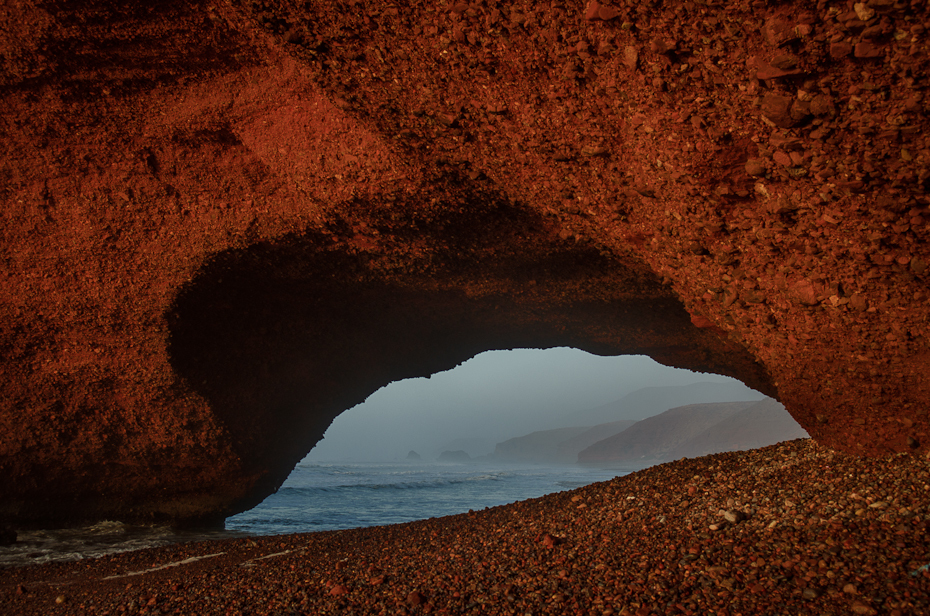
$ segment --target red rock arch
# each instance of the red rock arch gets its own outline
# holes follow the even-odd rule
[[[274,484],[335,412],[389,379],[445,368],[485,348],[566,344],[603,353],[643,352],[672,365],[725,372],[778,397],[813,438],[832,447],[862,454],[926,449],[930,445],[927,323],[928,225],[924,83],[926,5],[877,4],[864,15],[796,2],[744,5],[612,3],[603,12],[574,2],[458,3],[299,3],[271,0],[261,3],[160,3],[140,9],[130,2],[19,3],[2,28],[0,194],[2,198],[0,313],[0,520],[52,525],[103,518],[188,520],[217,517],[255,501]],[[297,353],[294,344],[313,341],[307,321],[320,320],[352,345],[327,344],[334,364],[361,368],[340,386],[309,376],[319,355]],[[258,391],[289,421],[313,380],[326,392],[296,438],[276,455],[263,447],[283,430],[276,420],[260,421]],[[351,337],[360,331],[402,351],[395,360]],[[267,380],[261,371],[283,363],[289,368]],[[263,335],[261,321],[282,327]]]

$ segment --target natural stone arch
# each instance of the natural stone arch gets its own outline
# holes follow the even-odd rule
[[[350,289],[485,317],[473,329],[498,338],[474,347],[493,348],[511,337],[541,345],[566,343],[601,352],[644,352],[666,363],[730,373],[779,399],[813,438],[830,447],[862,455],[930,448],[928,264],[930,257],[926,109],[920,93],[929,60],[920,30],[928,21],[927,3],[876,4],[869,36],[840,22],[854,17],[802,3],[611,3],[611,11],[585,12],[581,2],[457,2],[357,3],[234,0],[213,5],[167,1],[140,8],[121,2],[19,3],[2,28],[0,159],[0,277],[0,520],[48,526],[98,520],[214,520],[253,501],[284,472],[243,447],[247,405],[225,399],[208,362],[234,350],[207,318],[211,307],[232,327],[241,297],[222,307],[205,294],[241,277],[283,303],[288,290],[319,288],[344,299]],[[635,336],[616,319],[625,310],[680,325],[674,345],[655,331]],[[410,372],[445,368],[471,353],[468,340],[434,365],[411,352]],[[361,379],[345,405],[393,374],[393,366]],[[307,272],[335,275],[343,286],[323,286]],[[300,392],[286,388],[275,395],[292,405]]]

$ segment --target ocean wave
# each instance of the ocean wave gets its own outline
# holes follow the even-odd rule
[[[577,488],[582,487],[586,485],[591,482],[581,481],[556,481],[555,484],[560,487],[568,490]]]
[[[486,474],[460,477],[431,477],[418,480],[378,481],[332,485],[304,486],[285,486],[279,489],[277,493],[294,494],[308,494],[334,492],[352,490],[409,490],[438,489],[461,484],[481,482],[498,481],[508,476],[504,473],[484,473]]]

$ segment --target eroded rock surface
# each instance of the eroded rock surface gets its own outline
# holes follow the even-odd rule
[[[389,381],[445,370],[485,349],[569,345],[604,354],[643,353],[670,365],[729,374],[780,400],[813,437],[830,447],[863,455],[929,447],[928,238],[925,3],[806,3],[460,2],[393,3],[383,2],[48,3],[20,2],[0,13],[2,260],[0,291],[0,521],[46,526],[98,519],[212,521],[255,504],[276,487],[337,415]]]

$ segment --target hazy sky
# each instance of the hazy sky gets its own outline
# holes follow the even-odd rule
[[[573,426],[571,414],[615,401],[636,389],[650,386],[685,385],[701,381],[735,381],[726,377],[665,367],[644,356],[599,357],[576,349],[558,348],[545,350],[492,351],[480,354],[452,370],[436,374],[429,378],[416,378],[393,383],[372,394],[365,402],[344,412],[331,425],[324,438],[308,455],[309,460],[389,460],[405,458],[408,451],[415,450],[428,460],[444,449],[469,449],[461,439],[481,439],[491,451],[495,443],[536,430]],[[471,448],[480,446],[472,441]]]

